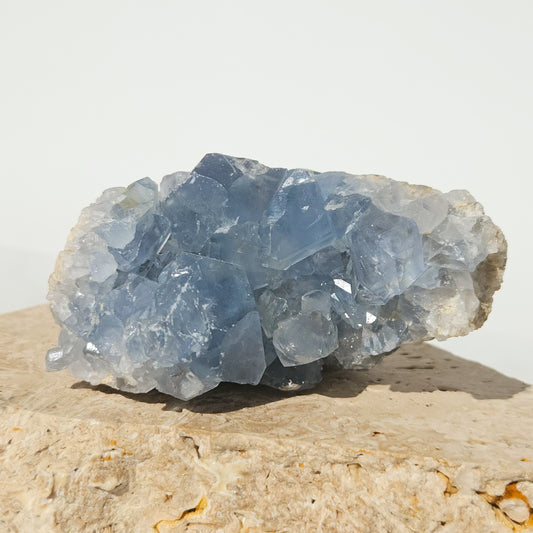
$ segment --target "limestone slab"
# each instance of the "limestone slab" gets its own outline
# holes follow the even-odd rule
[[[323,383],[308,393],[290,394],[267,388],[226,384],[187,403],[159,393],[135,395],[77,381],[69,372],[45,373],[44,354],[56,342],[58,330],[46,305],[0,316],[0,532],[182,532],[295,532],[485,532],[533,531],[533,387],[426,344],[405,346],[369,371],[338,371],[327,374]]]

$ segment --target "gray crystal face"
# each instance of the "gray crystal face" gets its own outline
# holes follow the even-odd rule
[[[506,243],[502,234],[466,190],[446,193],[377,176],[266,167],[256,161],[210,153],[192,171],[166,175],[159,186],[147,177],[126,187],[107,189],[96,202],[83,210],[50,279],[49,299],[54,316],[61,327],[59,346],[47,352],[46,365],[50,372],[69,368],[74,375],[93,384],[104,383],[125,391],[146,392],[154,388],[186,401],[215,387],[221,382],[266,385],[283,390],[309,389],[321,381],[323,368],[367,369],[403,343],[462,335],[482,325],[490,310],[493,292],[500,286],[506,259]]]

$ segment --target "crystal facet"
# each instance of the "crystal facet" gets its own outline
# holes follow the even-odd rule
[[[125,391],[146,392],[154,388],[185,400],[206,392],[224,381],[271,386],[285,391],[312,387],[321,380],[323,367],[368,368],[403,343],[462,335],[482,325],[490,310],[493,292],[500,286],[506,259],[506,243],[502,234],[467,191],[454,191],[444,194],[425,186],[416,186],[378,176],[267,167],[253,160],[208,153],[191,173],[179,172],[164,177],[159,187],[147,177],[124,188],[107,189],[96,202],[84,209],[59,258],[50,281],[49,301],[61,330],[58,347],[47,352],[46,365],[51,372],[68,367],[75,375],[93,384],[104,383]]]

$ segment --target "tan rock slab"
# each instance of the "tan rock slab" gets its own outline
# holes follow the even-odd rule
[[[426,344],[403,347],[373,370],[360,372],[341,371],[328,374],[322,385],[307,393],[291,394],[260,387],[225,385],[188,403],[157,393],[131,395],[77,381],[67,372],[45,373],[44,353],[55,344],[58,331],[46,305],[0,316],[0,531],[19,532],[343,532],[490,532],[533,531],[533,388],[478,364],[469,362]]]

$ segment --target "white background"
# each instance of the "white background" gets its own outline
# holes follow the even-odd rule
[[[174,170],[190,170],[205,152],[215,151],[254,158],[270,165],[381,174],[442,189],[468,188],[509,238],[509,262],[502,291],[496,295],[494,311],[483,328],[465,338],[446,341],[442,346],[458,355],[482,362],[510,375],[533,383],[531,264],[532,260],[533,96],[533,4],[532,0],[362,1],[232,1],[0,0],[0,259],[0,313],[44,302],[48,273],[81,209],[106,188],[147,176],[157,179]]]

